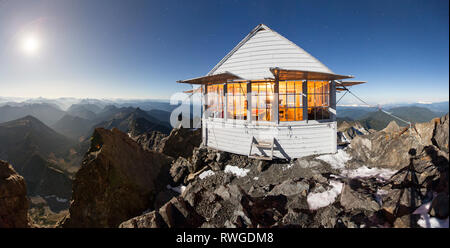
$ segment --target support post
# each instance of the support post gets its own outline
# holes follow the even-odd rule
[[[203,113],[201,117],[202,121],[202,142],[204,146],[207,146],[208,139],[207,135],[208,136],[207,118],[207,86],[205,85],[201,87],[204,87],[202,91],[203,97],[203,103],[202,105]]]
[[[247,81],[247,114],[247,118],[246,122],[249,123],[253,122],[252,121],[251,119],[252,117],[252,96],[251,81]]]
[[[224,122],[227,122],[228,118],[228,99],[227,95],[228,97],[227,90],[227,83],[224,83],[224,91],[223,89],[224,95],[224,118],[223,116]]]
[[[274,93],[272,107],[272,115],[273,121],[277,124],[279,124],[279,81],[278,77],[277,77],[274,82]]]
[[[302,82],[303,92],[302,100],[303,110],[303,120],[309,121],[308,120],[308,89],[307,85],[308,81],[306,80]]]
[[[336,121],[336,116],[337,112],[336,107],[336,83],[334,80],[330,82],[330,90],[329,94],[330,98],[330,108],[329,106],[330,117],[331,121]]]

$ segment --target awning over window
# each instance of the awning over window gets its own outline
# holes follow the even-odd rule
[[[184,91],[183,92],[183,93],[190,94],[200,93],[203,92],[202,87],[198,87],[198,88],[190,90]]]
[[[348,87],[361,84],[366,83],[368,82],[364,81],[344,81],[342,82],[337,82],[336,85],[336,90],[339,91],[344,91],[346,90],[345,87]]]
[[[279,68],[270,68],[270,70],[275,77],[279,77],[277,78],[282,81],[287,80],[323,80],[327,81],[343,79],[353,78],[353,76],[338,75],[336,74],[320,72],[309,71],[295,70],[287,70]]]
[[[229,80],[241,79],[243,79],[231,73],[227,72],[226,72],[224,73],[223,73],[212,75],[185,80],[180,80],[176,82],[180,83],[195,84],[205,85],[221,83],[226,83],[228,79]]]

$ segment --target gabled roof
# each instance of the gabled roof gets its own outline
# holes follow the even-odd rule
[[[320,72],[333,74],[333,72],[318,60],[301,48],[281,35],[272,30],[264,24],[259,24],[206,75],[211,75],[229,72],[234,74],[244,79],[251,80],[269,78],[273,78],[270,68],[276,67],[291,70],[296,70]]]

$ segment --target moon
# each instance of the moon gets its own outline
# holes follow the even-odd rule
[[[41,46],[41,45],[40,41],[37,35],[33,34],[27,34],[22,38],[20,46],[21,50],[25,55],[30,56],[34,56],[38,54],[40,50]]]

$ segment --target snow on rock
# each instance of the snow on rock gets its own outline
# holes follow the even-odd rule
[[[345,167],[345,163],[351,159],[351,156],[344,151],[344,149],[339,149],[336,154],[329,154],[318,156],[317,159],[319,159],[331,165],[333,169],[334,168],[337,169],[341,169]]]
[[[314,210],[324,207],[325,207],[333,203],[338,195],[341,193],[343,187],[343,183],[338,181],[330,181],[331,189],[327,191],[319,193],[310,193],[307,197],[307,201],[309,208],[309,209]]]
[[[283,167],[282,168],[283,172],[284,171],[289,169],[295,164],[292,163],[288,164]]]
[[[386,180],[396,173],[396,171],[388,169],[380,168],[369,168],[365,166],[363,166],[353,170],[344,170],[341,175],[351,178],[362,178],[375,177],[384,180]]]
[[[208,170],[203,172],[199,175],[200,180],[201,179],[203,179],[207,177],[211,176],[215,174],[212,170]]]
[[[181,185],[174,187],[170,186],[172,185],[167,185],[166,188],[171,190],[180,194],[184,192],[183,191],[187,188],[185,187],[187,186]]]
[[[417,223],[418,225],[424,228],[449,228],[449,220],[448,216],[446,219],[439,219],[435,217],[429,217],[431,216],[427,214],[423,214]]]
[[[224,172],[226,173],[230,173],[236,175],[238,177],[242,177],[246,176],[249,171],[250,171],[249,169],[245,169],[237,167],[238,166],[227,165],[225,168]]]
[[[449,228],[449,218],[444,219],[440,219],[435,217],[430,217],[430,215],[428,214],[431,207],[432,201],[423,204],[415,210],[412,214],[420,214],[421,216],[417,223],[417,224],[423,228]]]

